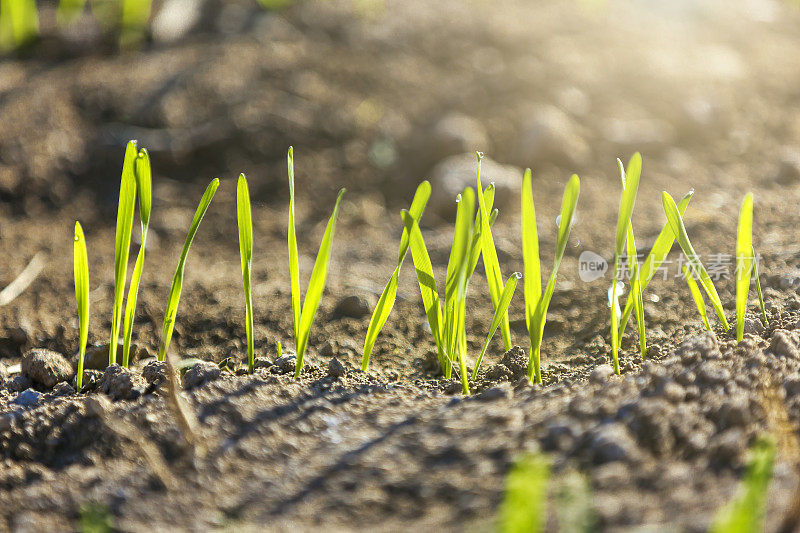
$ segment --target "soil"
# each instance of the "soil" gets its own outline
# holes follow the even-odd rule
[[[800,199],[800,13],[787,5],[759,0],[733,6],[723,2],[668,3],[473,1],[299,2],[276,13],[257,10],[247,2],[208,1],[197,29],[173,43],[149,39],[138,49],[120,51],[105,37],[47,34],[40,43],[0,61],[0,288],[10,284],[38,252],[47,263],[31,285],[0,312],[0,531],[74,531],[93,518],[122,531],[295,530],[492,530],[506,474],[520,454],[541,449],[554,465],[547,530],[565,530],[568,519],[558,488],[578,473],[591,485],[592,530],[705,531],[717,510],[734,496],[754,439],[767,432],[778,437],[778,461],[768,503],[768,531],[792,531],[798,482],[800,398],[800,249],[796,243],[796,207]],[[369,314],[396,262],[401,217],[419,180],[430,177],[434,191],[448,188],[452,166],[478,148],[494,161],[500,212],[494,232],[503,273],[522,270],[517,183],[502,179],[532,165],[545,276],[550,273],[560,196],[571,172],[583,178],[578,214],[550,310],[543,349],[544,386],[531,386],[521,372],[527,346],[521,289],[511,308],[513,341],[521,346],[506,353],[497,335],[468,397],[437,371],[410,257],[401,273],[397,304],[375,348],[368,374],[358,371]],[[696,193],[685,218],[694,246],[702,255],[733,253],[739,202],[748,190],[756,193],[755,237],[770,323],[763,324],[753,298],[742,344],[716,326],[716,337],[705,332],[683,281],[654,279],[645,298],[650,357],[641,362],[632,325],[623,343],[622,376],[611,375],[606,290],[611,277],[583,283],[578,275],[578,257],[586,250],[610,259],[620,186],[615,159],[643,152],[644,172],[633,220],[641,252],[664,225],[659,192]],[[124,143],[133,137],[150,150],[154,171],[154,206],[134,336],[136,361],[130,369],[104,366],[112,307],[114,220]],[[339,187],[349,188],[340,212],[327,287],[312,333],[303,376],[294,381],[286,232],[286,148],[294,144],[301,276],[304,285]],[[212,176],[223,182],[191,249],[171,350],[178,358],[212,361],[188,367],[177,401],[162,363],[154,362],[171,276],[196,203]],[[246,351],[234,190],[237,173],[246,172],[255,204],[253,283],[257,371],[241,375]],[[79,392],[72,387],[78,331],[72,284],[72,227],[80,219],[88,238],[91,284],[90,342],[97,361]],[[423,231],[439,276],[447,263],[452,217],[446,199],[425,212]],[[468,345],[477,356],[491,318],[491,307],[480,265],[468,299]],[[734,315],[734,279],[716,282],[730,318]]]

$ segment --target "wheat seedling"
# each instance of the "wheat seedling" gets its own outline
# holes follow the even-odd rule
[[[255,368],[253,330],[253,314],[251,280],[251,269],[253,250],[253,236],[251,206],[248,185],[245,175],[241,173],[237,187],[237,216],[243,284],[245,299],[245,310],[248,365],[248,372],[252,374]]]
[[[79,322],[79,352],[76,382],[76,389],[81,390],[88,331],[89,303],[89,277],[87,252],[84,234],[80,223],[76,222],[74,230],[74,283]]]

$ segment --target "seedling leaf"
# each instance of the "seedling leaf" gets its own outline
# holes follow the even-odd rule
[[[199,203],[186,238],[173,279],[166,307],[161,341],[158,354],[158,361],[165,361],[174,327],[176,317],[182,289],[185,266],[191,244],[219,185],[219,179],[215,178],[207,187]]]
[[[541,271],[538,238],[532,189],[531,169],[526,169],[523,176],[521,196],[522,208],[522,245],[524,265],[523,272],[524,272],[523,283],[525,302],[525,312],[526,326],[529,332],[531,331],[531,321],[541,296]]]
[[[325,287],[333,237],[339,208],[345,189],[340,189],[333,212],[329,220],[319,248],[306,293],[300,318],[300,324],[298,329],[299,337],[296,341],[296,356],[295,379],[299,378],[303,365],[303,360],[313,322]]]
[[[300,292],[299,279],[299,263],[295,224],[294,172],[293,155],[293,147],[289,147],[287,158],[288,168],[289,192],[288,237],[289,261],[291,295],[292,299],[292,312],[295,342],[299,337],[299,329],[301,314]]]
[[[541,385],[541,373],[540,360],[541,348],[548,309],[555,289],[558,271],[565,252],[573,222],[580,191],[580,180],[578,176],[573,174],[568,183],[563,194],[554,263],[544,292],[541,296],[530,321],[531,326],[529,333],[531,344],[531,352],[529,356],[528,377]]]
[[[497,309],[503,288],[502,275],[489,221],[489,213],[483,195],[478,194],[478,205],[482,221],[481,234],[481,246],[486,277],[489,286],[490,294],[495,309]],[[507,313],[502,318],[502,330],[503,342],[506,350],[511,349],[511,337],[509,319]],[[478,151],[477,190],[480,193],[483,189],[480,175],[482,154]]]
[[[253,234],[250,196],[247,181],[244,174],[240,174],[237,186],[237,216],[243,284],[245,297],[247,350],[248,362],[248,372],[252,374],[255,367],[253,331],[253,311],[251,281],[251,269],[253,250]]]
[[[84,234],[80,223],[76,222],[74,230],[74,283],[79,322],[79,352],[76,385],[77,390],[82,389],[82,382],[85,354],[88,335],[89,300],[89,279],[87,251]]]
[[[490,342],[501,322],[503,314],[507,311],[514,294],[518,281],[523,276],[515,271],[507,280],[500,300],[500,304],[496,310],[489,329],[489,333],[483,345],[479,356],[475,364],[472,375],[472,379],[475,380],[482,360],[488,348]]]
[[[753,193],[748,193],[743,200],[740,210],[737,233],[736,256],[737,263],[736,274],[736,316],[737,324],[736,329],[737,343],[742,341],[744,330],[744,320],[754,263],[752,239],[753,204]]]
[[[369,323],[364,346],[362,361],[362,371],[367,371],[372,351],[377,338],[393,308],[396,298],[399,273],[408,251],[409,245],[409,232],[404,225],[398,257],[398,263],[380,297]],[[429,181],[424,181],[418,186],[408,213],[418,222],[420,220],[431,193],[431,187]]]
[[[134,172],[136,180],[141,226],[141,243],[130,284],[126,303],[123,326],[123,342],[122,365],[128,368],[133,324],[138,296],[138,291],[142,274],[145,256],[147,235],[152,204],[152,182],[149,155],[145,149],[140,149],[134,164]]]
[[[702,293],[694,278],[692,273],[684,266],[682,266],[682,270],[692,297],[695,303],[704,325],[709,332],[713,332],[708,319],[707,312]]]
[[[136,197],[136,178],[134,166],[138,154],[136,141],[130,141],[127,146],[123,164],[116,227],[115,252],[115,273],[114,298],[111,334],[109,348],[109,365],[116,363],[117,346],[122,315],[122,304],[125,286]]]
[[[671,228],[687,259],[690,267],[693,271],[694,275],[699,278],[700,284],[708,296],[719,319],[722,323],[726,332],[730,327],[724,313],[721,301],[717,292],[709,275],[692,246],[685,228],[682,218],[672,197],[668,193],[662,192],[662,202],[666,216]]]

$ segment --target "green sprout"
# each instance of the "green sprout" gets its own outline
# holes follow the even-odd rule
[[[565,189],[562,201],[554,265],[543,294],[541,283],[541,267],[530,169],[526,169],[523,177],[521,197],[522,211],[522,243],[524,270],[523,285],[524,289],[526,326],[529,334],[530,350],[528,369],[528,378],[538,384],[542,383],[540,360],[542,343],[547,312],[556,284],[557,272],[565,252],[573,222],[580,190],[580,180],[576,174],[571,177]]]
[[[646,356],[646,338],[644,314],[643,293],[642,285],[639,273],[640,269],[636,247],[632,220],[628,225],[627,234],[626,238],[629,270],[629,278],[631,282],[631,289],[629,298],[633,303],[640,346],[640,355],[643,360]],[[624,192],[627,179],[625,168],[621,160],[617,159],[619,167],[622,186]],[[620,327],[620,331],[617,337],[617,350],[621,346],[622,332],[624,332],[624,327]],[[639,166],[639,171],[641,174],[641,166]]]
[[[246,328],[248,363],[248,370],[251,375],[254,371],[255,365],[253,339],[253,319],[251,277],[251,267],[253,251],[253,236],[251,206],[248,185],[245,175],[241,174],[238,181],[237,190],[237,215],[242,273],[246,311]]]
[[[7,0],[0,3],[0,50],[8,51],[21,47],[37,37],[39,30],[38,12],[35,0]]]
[[[546,457],[540,454],[530,454],[524,456],[514,464],[505,481],[505,493],[501,505],[499,530],[503,533],[536,533],[544,531],[546,523],[546,514],[547,488],[550,475],[550,464]]]
[[[684,266],[681,267],[691,295],[695,303],[704,325],[709,332],[714,332],[709,322],[706,306],[700,289],[692,273]]]
[[[123,326],[123,342],[122,365],[128,368],[132,333],[139,288],[145,257],[146,241],[152,204],[152,183],[150,162],[148,153],[146,149],[140,149],[138,155],[135,160],[134,167],[138,197],[141,228],[141,243],[131,279],[126,304]]]
[[[396,298],[399,274],[409,248],[409,233],[404,225],[398,257],[397,265],[379,299],[370,321],[365,340],[362,361],[362,371],[367,372],[371,356],[375,343],[393,308]],[[418,186],[408,213],[418,222],[420,220],[431,194],[431,187],[429,181],[424,181]]]
[[[754,262],[752,238],[753,206],[753,194],[748,192],[741,205],[737,232],[736,255],[737,266],[736,271],[736,318],[737,322],[736,329],[737,343],[742,341],[744,330],[744,322]]]
[[[642,163],[641,155],[637,152],[630,159],[625,173],[624,186],[621,198],[616,231],[613,275],[610,301],[612,360],[614,371],[618,376],[620,372],[619,363],[620,336],[619,331],[620,312],[617,302],[617,284],[616,275],[618,271],[622,255],[627,245],[629,254],[632,250],[632,232],[629,232],[632,215],[641,175]],[[639,318],[639,313],[637,309],[637,321]],[[635,300],[634,307],[638,305]],[[642,284],[637,283],[637,288]],[[638,302],[638,297],[634,296]]]
[[[479,214],[483,228],[480,234],[480,241],[486,278],[489,286],[490,294],[495,310],[499,307],[503,288],[502,275],[489,221],[489,211],[480,192],[483,190],[480,174],[483,155],[481,152],[477,152],[478,163],[477,168],[477,183]],[[511,350],[511,337],[509,319],[506,311],[502,316],[502,336],[505,350]]]
[[[631,285],[639,283],[641,294],[645,290],[656,274],[672,248],[675,238],[668,221],[654,242],[649,254],[641,265],[637,267],[631,275]],[[618,340],[620,344],[637,299],[628,296],[619,325]],[[685,212],[695,192],[689,191],[678,204],[678,209],[682,216]]]
[[[739,487],[737,497],[719,511],[710,528],[711,533],[746,533],[764,531],[764,525],[765,511],[769,487],[773,476],[776,453],[776,445],[774,439],[770,437],[761,437],[755,442],[750,451],[751,456],[745,476]]]
[[[467,348],[465,327],[466,313],[466,297],[469,281],[473,274],[482,250],[481,234],[484,227],[491,227],[498,213],[495,209],[485,223],[480,213],[475,213],[475,193],[471,187],[467,187],[457,198],[458,205],[453,239],[446,274],[444,307],[440,298],[429,254],[416,219],[407,211],[401,212],[405,227],[409,234],[409,246],[415,266],[426,316],[434,338],[440,365],[446,379],[451,379],[453,364],[458,361],[463,394],[470,394],[466,363]],[[514,272],[507,281],[498,300],[489,334],[473,372],[475,376],[489,342],[507,312],[510,301],[520,275]],[[483,192],[483,200],[486,211],[490,210],[494,199],[494,186],[489,186]]]
[[[753,258],[753,274],[754,278],[763,322],[765,327],[769,325],[766,309],[759,277],[758,262],[758,257],[754,248],[751,249],[751,254]]]
[[[303,361],[314,319],[325,287],[335,227],[339,208],[345,189],[340,190],[331,216],[326,227],[315,262],[301,310],[300,302],[299,263],[295,224],[294,176],[293,148],[290,147],[287,155],[290,199],[289,208],[288,239],[293,318],[296,353],[295,379],[299,378],[303,367]]]
[[[122,304],[125,286],[136,198],[137,180],[134,168],[134,162],[138,156],[137,143],[132,140],[127,145],[123,164],[116,227],[115,250],[115,275],[112,323],[109,347],[109,365],[117,363],[117,351],[120,326],[120,321],[122,317]]]
[[[173,279],[165,312],[161,341],[158,353],[158,361],[165,361],[172,335],[181,294],[186,260],[190,247],[201,222],[214,196],[219,185],[219,179],[214,178],[207,187],[199,203],[186,238]]]
[[[89,305],[89,282],[88,261],[85,237],[80,223],[76,222],[74,230],[74,283],[79,322],[79,353],[76,383],[77,390],[81,390],[88,331]]]
[[[725,332],[730,329],[720,298],[706,269],[703,265],[689,240],[681,215],[673,199],[667,192],[662,192],[662,203],[670,227],[687,259],[692,275],[699,280],[700,284],[709,298],[717,316],[723,325]]]

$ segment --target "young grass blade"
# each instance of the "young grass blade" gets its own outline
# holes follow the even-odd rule
[[[85,355],[88,333],[89,301],[89,283],[88,260],[84,234],[80,223],[76,221],[74,232],[74,282],[79,321],[79,352],[76,387],[79,392],[82,387],[82,381]]]
[[[709,332],[713,332],[708,319],[705,303],[701,291],[694,278],[692,273],[684,266],[682,266],[682,270],[691,294],[705,327]]]
[[[526,327],[530,334],[532,330],[532,320],[537,306],[541,297],[541,270],[537,230],[532,190],[531,170],[526,168],[523,178],[521,197],[522,206],[521,210],[522,218],[522,244],[524,271],[523,283],[525,302],[525,311]]]
[[[288,169],[289,191],[288,238],[290,282],[292,303],[292,312],[294,332],[294,336],[296,347],[300,336],[299,329],[301,314],[300,292],[299,279],[299,263],[295,224],[294,172],[293,155],[293,147],[289,147],[287,157]]]
[[[771,437],[763,437],[758,439],[751,449],[751,458],[745,476],[740,485],[736,498],[720,510],[710,528],[711,533],[746,533],[764,531],[764,520],[769,487],[772,480],[776,454],[776,443]]]
[[[482,222],[481,229],[481,246],[486,277],[489,286],[490,294],[495,309],[497,309],[503,288],[502,274],[489,222],[489,211],[484,200],[483,195],[478,193],[478,205]],[[510,350],[512,345],[509,319],[507,313],[502,317],[502,335],[505,349]],[[477,190],[480,193],[483,189],[480,176],[482,154],[478,151]]]
[[[631,287],[631,291],[629,299],[632,297],[636,320],[640,346],[640,355],[643,360],[646,356],[646,343],[645,324],[641,283],[639,274],[640,266],[638,262],[638,253],[636,247],[632,221],[628,224],[627,237],[627,247],[629,270],[629,276]],[[627,180],[625,170],[621,160],[617,159],[620,171],[621,180],[623,191]],[[621,325],[617,339],[620,344],[624,331],[625,327]]]
[[[540,454],[531,454],[523,457],[516,462],[506,478],[504,499],[501,504],[499,530],[503,533],[537,533],[543,531],[547,522],[546,518],[545,507],[547,499],[547,489],[550,473],[550,466],[548,460]]]
[[[219,185],[219,179],[215,178],[207,187],[201,199],[193,219],[183,247],[173,279],[166,307],[161,342],[158,355],[158,361],[165,361],[174,327],[176,317],[182,289],[185,266],[189,250],[201,222],[214,196]]]
[[[134,172],[136,179],[141,227],[141,243],[130,284],[126,303],[123,326],[123,342],[122,365],[128,368],[133,324],[138,296],[138,291],[142,274],[146,248],[146,242],[152,203],[152,182],[149,156],[146,149],[141,149],[134,163]]]
[[[536,383],[541,384],[541,368],[540,363],[541,347],[548,309],[555,289],[558,270],[564,255],[573,223],[580,190],[580,180],[578,176],[573,174],[568,183],[563,194],[555,257],[553,267],[543,294],[536,307],[531,323],[533,333],[531,338],[532,350],[529,357],[528,374],[529,379],[533,379]]]
[[[481,243],[482,221],[480,211],[476,215],[473,229],[472,239],[470,244],[469,261],[467,269],[467,280],[471,279],[477,266],[481,253]],[[489,217],[489,224],[492,228],[499,212],[496,208],[492,210],[495,192],[495,187],[491,183],[484,191],[484,200],[487,210],[491,211]]]
[[[470,251],[469,246],[473,239],[475,210],[475,194],[470,187],[466,187],[460,197],[456,223],[457,232],[463,224],[466,235],[454,237],[454,241],[458,240],[459,246],[463,245],[463,250],[458,251],[460,259],[457,270],[456,292],[452,307],[455,311],[452,331],[451,357],[457,356],[459,363],[459,372],[462,383],[462,394],[469,395],[469,387],[466,364],[466,349],[467,351],[465,324],[466,308],[466,293],[469,280],[467,276],[470,258]]]
[[[346,189],[340,189],[333,211],[326,228],[315,262],[306,292],[300,319],[299,332],[300,336],[296,344],[296,358],[295,379],[299,378],[303,365],[303,360],[313,322],[325,287],[335,227],[341,200]]]
[[[675,240],[672,230],[667,222],[653,244],[650,252],[641,266],[637,271],[637,278],[640,280],[642,292],[645,290],[656,274],[671,250]],[[626,327],[628,321],[633,310],[634,299],[628,297],[619,326],[619,336],[621,337]],[[683,216],[694,193],[690,191],[681,200],[678,204],[679,213]]]
[[[517,286],[518,281],[523,275],[515,272],[507,280],[500,300],[500,304],[496,310],[489,329],[489,333],[483,345],[479,356],[475,364],[471,379],[475,380],[482,360],[488,348],[490,342],[501,322],[503,314],[507,311]]]
[[[623,192],[621,198],[616,231],[613,277],[612,281],[611,302],[617,302],[617,283],[616,276],[618,271],[620,259],[623,253],[627,241],[628,231],[630,225],[641,174],[642,162],[640,153],[636,152],[628,163]],[[611,331],[612,361],[615,374],[619,374],[619,324],[618,307],[612,305],[610,310],[611,320]]]
[[[759,271],[758,267],[759,259],[756,253],[754,248],[752,248],[751,252],[753,259],[753,274],[755,282],[760,308],[762,315],[762,319],[765,327],[767,327],[769,322],[768,321],[765,304],[762,292],[759,276]]]
[[[375,343],[393,308],[396,298],[399,273],[408,251],[409,243],[409,233],[404,225],[398,257],[398,263],[381,295],[371,318],[366,335],[362,359],[362,371],[367,372],[371,355]],[[420,219],[431,194],[431,187],[429,181],[423,181],[418,187],[411,205],[409,212],[418,223]]]
[[[432,265],[424,240],[416,220],[408,211],[403,210],[401,214],[406,229],[409,235],[409,248],[411,252],[419,285],[427,319],[436,345],[441,367],[444,371],[446,364],[443,342],[443,321],[441,305]]]
[[[115,277],[112,325],[109,348],[109,365],[116,363],[117,346],[122,315],[122,303],[125,287],[134,213],[136,198],[136,178],[134,168],[135,161],[138,155],[136,141],[130,141],[127,146],[123,164],[116,227],[115,254]]]
[[[123,46],[136,43],[142,39],[150,17],[152,0],[122,0],[121,19],[121,36],[120,41]]]
[[[255,360],[254,355],[253,326],[253,314],[251,280],[251,269],[253,250],[253,235],[250,196],[247,181],[244,174],[240,174],[237,186],[237,216],[243,284],[245,298],[247,351],[248,361],[248,371],[251,375],[254,371]]]
[[[685,228],[682,218],[672,197],[668,193],[662,192],[662,202],[666,216],[673,232],[695,275],[699,278],[700,284],[706,292],[719,319],[722,323],[726,332],[730,327],[724,313],[721,301],[717,292],[709,275],[692,246]]]
[[[753,193],[748,193],[745,197],[740,209],[737,234],[736,255],[737,264],[736,273],[736,316],[737,324],[736,329],[737,343],[742,341],[744,330],[744,320],[752,275],[754,259],[752,255],[753,248],[752,241],[753,199]]]

